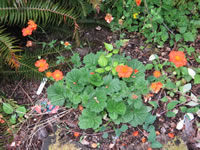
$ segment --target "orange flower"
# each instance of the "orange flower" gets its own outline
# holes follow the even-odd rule
[[[139,132],[137,131],[135,131],[131,134],[134,136],[138,136],[139,134]]]
[[[144,137],[143,136],[141,140],[143,144],[144,143],[146,142],[146,138]]]
[[[69,46],[70,44],[70,43],[66,41],[64,44],[65,46]]]
[[[52,76],[56,81],[64,79],[63,78],[63,73],[59,70],[55,70],[52,74]]]
[[[169,55],[169,61],[174,63],[176,67],[181,67],[186,65],[187,63],[187,59],[186,61],[185,54],[181,51],[171,51]]]
[[[146,150],[152,150],[152,148],[150,147]]]
[[[48,77],[48,78],[52,76],[52,72],[46,72],[46,77]]]
[[[158,131],[156,131],[156,135],[160,135],[160,132]]]
[[[32,29],[28,27],[27,28],[23,28],[22,30],[22,34],[23,36],[27,36],[32,34]]]
[[[90,72],[91,75],[95,74],[93,73],[95,72]]]
[[[168,135],[170,138],[174,138],[175,135],[172,133],[168,133]]]
[[[151,83],[151,88],[154,93],[158,93],[162,87],[164,85],[160,82],[155,82]]]
[[[38,67],[39,72],[42,72],[48,69],[48,63],[45,62],[47,61],[43,59],[39,59],[41,60],[36,61],[35,66]]]
[[[32,20],[29,20],[28,23],[28,27],[32,29],[32,30],[36,30],[37,28],[37,24],[34,24],[36,23]]]
[[[107,13],[105,17],[105,19],[107,23],[112,23],[110,22],[114,19],[111,14]]]
[[[82,105],[78,105],[80,106],[78,107],[81,112],[83,110],[83,106]]]
[[[155,78],[159,78],[161,76],[161,72],[159,70],[155,70],[153,73],[153,75]]]
[[[5,122],[2,118],[0,121],[1,124],[4,124]]]
[[[139,97],[137,95],[133,94],[132,97],[132,99],[137,99]]]
[[[139,5],[140,7],[141,1],[142,0],[135,0],[138,7]]]
[[[26,44],[26,47],[32,47],[33,45],[32,41],[28,40]]]
[[[124,20],[120,19],[118,20],[118,24],[123,25],[123,21]]]
[[[74,136],[77,137],[81,134],[78,132],[74,132]]]
[[[118,71],[118,76],[123,78],[127,78],[130,77],[133,71],[133,69],[132,68],[127,66],[128,65],[118,65],[116,68],[117,73]]]
[[[139,72],[137,69],[134,69],[134,72],[135,74]]]

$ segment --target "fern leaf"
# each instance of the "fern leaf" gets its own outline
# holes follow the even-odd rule
[[[15,69],[19,68],[19,62],[20,56],[16,55],[16,52],[22,51],[19,47],[14,45],[17,40],[13,37],[10,37],[9,34],[2,33],[6,30],[2,27],[0,27],[0,58],[5,61],[4,62],[9,64],[12,68],[17,68]]]

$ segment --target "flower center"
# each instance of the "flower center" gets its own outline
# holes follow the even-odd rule
[[[40,64],[40,67],[44,67],[44,64]]]
[[[127,72],[127,68],[123,67],[122,70],[122,72]]]
[[[177,61],[181,60],[181,57],[179,56],[175,56],[175,58]]]

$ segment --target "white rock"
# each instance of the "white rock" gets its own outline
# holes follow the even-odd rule
[[[189,117],[190,121],[194,119],[194,115],[191,113],[189,113],[185,114]]]
[[[188,67],[188,72],[190,76],[194,79],[194,78],[196,74],[196,73],[193,69],[189,68]]]
[[[149,57],[149,61],[153,61],[155,59],[159,57],[155,54],[153,54]]]
[[[177,130],[181,130],[183,128],[184,124],[184,120],[180,120],[177,125],[176,128]]]

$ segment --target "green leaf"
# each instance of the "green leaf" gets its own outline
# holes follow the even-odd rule
[[[148,114],[147,118],[146,116],[145,124],[149,124],[147,125],[153,124],[156,119],[156,116],[154,116],[150,114]]]
[[[91,128],[96,129],[101,125],[102,121],[101,117],[99,116],[97,116],[97,114],[86,109],[85,108],[82,112],[82,114],[79,118],[79,123],[78,123],[80,128],[82,129],[86,129]]]
[[[102,77],[98,74],[94,74],[89,77],[89,82],[94,85],[97,86],[101,86],[103,83]]]
[[[161,101],[163,102],[167,102],[168,100],[168,98],[166,96],[162,98]]]
[[[195,38],[195,36],[190,32],[186,32],[188,33],[184,33],[183,36],[184,39],[187,43],[189,41],[194,42]]]
[[[69,99],[72,103],[76,105],[80,103],[82,98],[84,98],[79,95],[81,94],[77,94],[75,95],[74,95],[70,98]]]
[[[106,139],[108,138],[108,133],[106,132],[104,132],[102,136],[105,140]]]
[[[107,81],[106,83],[104,79],[104,84],[107,86],[106,92],[110,94],[114,93],[112,92],[117,92],[121,89],[120,82],[118,78],[113,79],[111,77],[111,79],[108,83]]]
[[[177,115],[173,112],[167,112],[166,115],[168,117],[175,117]]]
[[[170,89],[175,89],[176,87],[175,83],[171,82],[172,81],[167,81],[165,85],[165,88]]]
[[[92,53],[91,53],[87,55],[86,55],[83,60],[83,61],[87,68],[88,67],[92,67],[97,66],[98,60],[98,56]]]
[[[78,53],[74,53],[72,57],[71,56],[71,61],[74,65],[75,67],[79,67],[81,64],[80,57]]]
[[[179,30],[180,33],[185,33],[185,32],[187,29],[187,27],[180,27]]]
[[[128,126],[124,124],[123,124],[120,129],[121,132],[125,132],[128,128]]]
[[[16,124],[16,114],[12,114],[14,115],[11,115],[11,117],[9,121],[13,124]]]
[[[194,84],[200,84],[200,75],[198,74],[196,74],[194,80]]]
[[[126,104],[125,106],[124,102],[115,102],[115,101],[110,99],[109,101],[108,99],[107,109],[109,113],[114,113],[122,115],[125,114],[126,110]]]
[[[112,69],[111,66],[107,66],[105,69],[106,71],[110,71]]]
[[[170,110],[174,108],[179,102],[180,101],[171,101],[171,102],[167,104],[167,109]]]
[[[166,32],[162,32],[161,37],[162,41],[166,41],[169,37],[168,33]]]
[[[155,141],[151,143],[151,147],[154,148],[162,148],[163,145],[159,142],[157,141]]]
[[[26,113],[26,108],[23,106],[19,106],[16,110],[17,113],[19,117],[23,117]]]
[[[98,64],[102,67],[104,67],[108,64],[108,60],[104,55],[103,53],[99,58],[98,60]]]
[[[148,142],[154,142],[156,139],[156,133],[154,129],[153,129],[151,130],[150,131],[150,132],[148,136]]]
[[[104,73],[105,72],[104,68],[99,68],[95,70],[95,72],[100,73]]]
[[[119,53],[119,49],[114,49],[113,52],[115,54]]]
[[[49,86],[47,90],[48,99],[49,99],[52,105],[54,105],[63,106],[65,101],[64,92],[65,94],[65,89],[63,83],[64,82],[55,82],[54,85]]]
[[[133,120],[129,123],[134,127],[135,127],[139,125],[142,125],[145,121],[148,114],[146,106],[144,106],[139,109],[133,109]]]
[[[73,69],[69,72],[68,72],[66,77],[65,78],[68,83],[69,83],[72,88],[74,92],[81,92],[83,89],[85,84],[87,84],[89,76],[88,72],[86,70],[82,69]]]
[[[107,105],[106,101],[107,97],[104,90],[102,89],[97,89],[95,95],[96,96],[92,98],[87,106],[87,108],[88,108],[93,112],[99,113],[100,112],[103,110],[104,110],[104,109]]]
[[[158,105],[156,101],[149,101],[149,105],[150,104],[155,108],[153,109],[157,109]]]
[[[109,51],[112,51],[113,49],[113,45],[112,44],[104,43],[105,48]]]
[[[177,42],[182,38],[180,34],[176,34],[175,37],[176,42]]]
[[[185,84],[183,87],[182,92],[185,93],[190,91],[192,87],[191,83],[187,83],[189,84]]]
[[[12,114],[14,110],[13,111],[13,107],[9,104],[7,103],[3,103],[3,111],[7,114]]]
[[[142,99],[135,99],[137,100],[133,100],[134,108],[139,109],[143,106],[143,104],[141,100]]]

